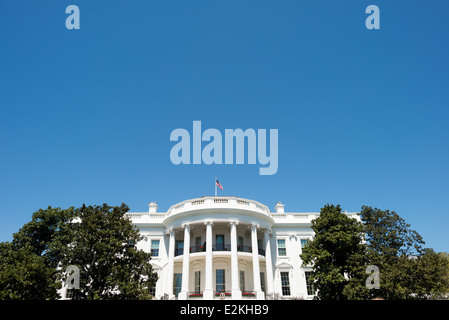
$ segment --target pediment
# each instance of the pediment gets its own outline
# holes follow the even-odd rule
[[[280,261],[277,265],[276,263],[276,268],[281,269],[289,269],[294,268],[292,267],[294,266],[289,263],[285,261],[281,262]]]

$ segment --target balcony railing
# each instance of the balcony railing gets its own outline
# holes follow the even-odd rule
[[[256,201],[234,197],[202,197],[204,198],[193,199],[184,201],[180,203],[176,204],[169,208],[167,212],[167,216],[170,216],[192,210],[224,209],[230,209],[250,211],[265,215],[270,215],[270,210],[264,205]]]
[[[229,244],[216,244],[212,246],[212,251],[231,251],[231,245]],[[191,246],[190,249],[190,253],[206,252],[206,248],[205,244],[200,246]],[[238,245],[237,247],[237,251],[240,252],[252,253],[252,246],[244,246]],[[176,248],[175,251],[175,256],[183,255],[185,249],[181,248]],[[258,254],[264,256],[265,256],[265,250],[259,248],[258,250]]]
[[[222,290],[218,291],[214,291],[213,294],[215,298],[222,298],[222,297],[226,298],[230,298],[232,295],[230,291]],[[255,298],[257,294],[253,291],[242,291],[241,293],[243,298]],[[195,291],[197,292],[189,292],[189,299],[202,298],[203,298],[203,292],[199,292]]]

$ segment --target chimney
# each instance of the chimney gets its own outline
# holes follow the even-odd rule
[[[284,213],[284,205],[280,202],[278,201],[275,207],[275,212],[278,213]]]
[[[149,213],[155,213],[157,212],[157,208],[158,208],[157,204],[154,200],[154,202],[149,202]]]

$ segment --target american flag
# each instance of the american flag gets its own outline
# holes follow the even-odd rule
[[[219,189],[223,190],[223,188],[219,181],[217,179],[216,181],[216,185],[217,185]]]

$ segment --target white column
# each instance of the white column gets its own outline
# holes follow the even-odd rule
[[[265,250],[266,272],[267,284],[267,293],[273,293],[274,289],[274,283],[272,266],[271,247],[270,238],[268,229],[267,228],[264,232]]]
[[[252,249],[253,267],[253,274],[254,290],[256,293],[256,299],[260,300],[265,298],[264,294],[261,290],[260,275],[260,270],[258,253],[257,236],[257,225],[253,224],[251,228]]]
[[[168,280],[167,282],[168,288],[166,288],[166,291],[169,296],[169,299],[172,299],[174,295],[173,292],[173,288],[174,268],[174,262],[175,242],[175,232],[172,228],[169,231],[169,244],[168,265]]]
[[[178,296],[179,301],[180,300],[186,300],[188,299],[189,287],[189,267],[190,259],[189,261],[190,255],[190,226],[189,224],[185,224],[183,225],[184,229],[184,240],[183,257],[182,280],[182,286],[181,291]]]
[[[205,223],[206,225],[206,251],[205,274],[205,287],[203,293],[203,299],[209,300],[214,299],[213,292],[213,275],[212,271],[213,267],[212,262],[212,222],[209,221]]]
[[[237,224],[239,223],[233,220],[230,224],[231,251],[231,274],[232,288],[231,292],[233,300],[241,300],[242,295],[239,284],[239,276],[238,263],[237,240]]]

